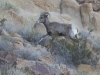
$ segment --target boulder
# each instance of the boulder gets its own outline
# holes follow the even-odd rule
[[[55,0],[55,1],[51,0],[50,1],[45,1],[45,0],[33,0],[35,5],[38,6],[39,8],[44,9],[45,11],[48,11],[49,10],[49,11],[59,12],[58,5],[57,5],[58,3],[57,2],[60,2],[60,0]],[[57,4],[56,3],[57,3]]]
[[[23,38],[19,37],[11,37],[11,40],[14,44],[14,42],[19,41],[23,43],[24,42]]]
[[[16,49],[23,49],[24,47],[22,42],[18,41],[17,41],[13,44],[15,50]]]
[[[80,13],[79,12],[79,10],[78,12],[79,8],[79,4],[74,0],[62,0],[61,9],[61,13],[66,13],[71,16],[75,16]],[[76,15],[75,15],[72,13],[77,13]],[[74,12],[72,12],[72,11],[73,11]]]
[[[43,75],[63,75],[61,74],[66,75],[70,75],[70,73],[65,65],[63,65],[63,64],[59,66],[58,64],[52,64],[52,66],[51,66],[39,61],[35,62],[36,61],[29,61],[18,58],[17,60],[17,64],[16,68],[20,70],[23,69],[23,71],[27,72],[25,73],[32,75],[30,74]]]
[[[15,62],[16,63],[17,56],[11,53],[4,51],[0,51],[0,57],[4,58],[7,62],[7,65],[8,63],[9,67],[16,66]],[[3,60],[2,62],[4,62]],[[1,65],[1,64],[0,63],[0,65]]]
[[[10,36],[10,35],[6,30],[2,29],[1,34],[2,35],[6,36]]]
[[[100,11],[100,2],[98,3],[93,4],[93,10],[96,11]]]
[[[78,71],[82,73],[83,72],[87,72],[88,73],[93,71],[93,69],[91,65],[81,64],[78,66]]]
[[[21,38],[22,36],[15,32],[11,32],[13,33],[10,33],[11,37],[17,37]]]
[[[96,67],[99,72],[100,69],[100,59],[97,63]]]
[[[88,3],[96,3],[98,1],[96,0],[76,0],[79,4]]]
[[[91,3],[87,4],[89,3],[85,3],[81,5],[80,8],[81,19],[83,26],[84,27],[85,27],[90,24],[90,16],[91,12],[93,12],[92,4]]]

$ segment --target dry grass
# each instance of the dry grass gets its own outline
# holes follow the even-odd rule
[[[10,3],[9,2],[8,0],[0,0],[0,12],[4,11],[5,10],[11,9],[16,12],[19,12],[17,7],[16,7]]]
[[[93,71],[89,72],[88,73],[86,72],[79,72],[75,75],[100,75],[100,72],[98,71]]]

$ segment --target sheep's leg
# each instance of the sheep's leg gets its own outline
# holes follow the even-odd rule
[[[45,35],[41,38],[40,39],[37,43],[38,45],[44,38],[45,37],[49,35],[47,34]]]

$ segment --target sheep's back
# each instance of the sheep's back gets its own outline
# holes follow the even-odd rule
[[[48,27],[48,30],[53,32],[54,33],[67,33],[68,31],[68,26],[71,24],[63,24],[55,22],[51,22]]]

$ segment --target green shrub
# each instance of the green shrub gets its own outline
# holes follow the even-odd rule
[[[93,57],[93,53],[89,50],[88,50],[86,45],[87,41],[85,38],[85,40],[79,39],[77,43],[75,42],[71,43],[63,39],[62,40],[58,40],[57,38],[55,39],[50,43],[52,43],[51,50],[52,50],[51,53],[53,50],[57,50],[55,51],[60,55],[64,57],[63,59],[67,61],[67,63],[70,63],[76,65],[83,64],[87,64],[94,65],[96,63],[97,59],[94,60],[92,57]]]

